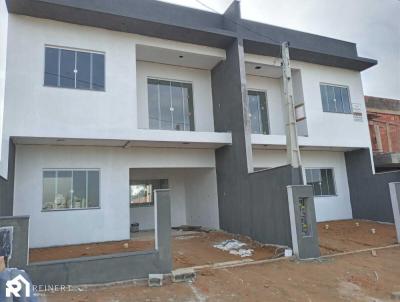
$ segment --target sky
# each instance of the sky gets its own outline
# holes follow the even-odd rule
[[[378,65],[362,72],[363,87],[365,95],[390,98],[400,99],[400,0],[241,0],[242,18],[326,36],[338,39],[356,43],[359,56],[378,60]],[[203,3],[222,14],[233,0],[199,0]],[[205,10],[209,10],[195,0],[163,0],[163,1]]]

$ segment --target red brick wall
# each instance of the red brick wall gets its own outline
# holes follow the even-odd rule
[[[375,152],[400,152],[400,115],[390,114],[386,113],[372,112],[372,110],[368,110],[369,127],[371,138],[373,150]],[[379,147],[379,134],[376,133],[380,133],[381,149]]]

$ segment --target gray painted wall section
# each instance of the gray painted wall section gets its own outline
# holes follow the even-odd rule
[[[28,246],[29,238],[28,240],[29,232],[29,216],[14,216],[10,217],[0,217],[0,227],[13,227],[12,249],[12,253],[11,258],[8,262],[8,267],[15,268],[21,268],[26,266],[28,262]]]
[[[5,178],[0,177],[0,216],[13,216],[13,207],[14,185],[15,161],[15,146],[11,139],[10,141],[9,148],[8,168],[8,179],[3,179]]]
[[[400,242],[400,182],[396,183],[391,183],[389,184],[391,199],[395,224],[397,237],[397,242]]]
[[[169,190],[158,190],[154,192],[156,197],[155,206],[156,220],[157,224],[156,231],[156,250],[144,252],[123,253],[91,257],[83,257],[74,259],[40,262],[30,264],[24,268],[29,274],[35,285],[44,284],[50,285],[55,284],[71,285],[104,283],[142,278],[147,278],[149,273],[170,273],[172,269],[172,259],[170,237],[171,228],[170,207],[170,199]]]
[[[212,84],[215,130],[224,132],[228,131],[232,132],[232,145],[223,147],[216,150],[216,162],[220,227],[229,232],[247,235],[261,242],[291,245],[290,225],[287,198],[286,185],[301,184],[301,174],[299,170],[288,166],[253,173],[249,173],[252,169],[252,151],[250,141],[250,124],[248,116],[247,92],[245,74],[242,64],[243,49],[239,38],[227,50],[227,59],[219,64],[212,70]]]
[[[388,184],[392,182],[400,182],[400,171],[373,174],[369,149],[361,149],[359,150],[345,152],[346,167],[348,178],[351,202],[353,214],[353,218],[358,219],[366,219],[384,222],[394,222],[393,211],[391,203],[389,188]]]
[[[302,185],[290,186],[287,187],[291,229],[292,237],[292,245],[294,253],[299,259],[319,258],[320,254],[319,240],[314,203],[314,195],[312,186]]]
[[[271,169],[255,172],[249,175],[250,183],[250,199],[251,215],[249,218],[251,229],[250,236],[259,241],[265,243],[292,246],[292,236],[291,232],[287,190],[287,186],[292,185],[298,185],[302,184],[301,169],[294,169],[289,165]]]
[[[279,55],[279,42],[288,41],[292,42],[291,59],[358,70],[363,70],[377,64],[375,60],[358,57],[356,44],[330,38],[292,30],[246,20],[240,19],[240,4],[235,0],[223,15],[207,12],[152,0],[116,0],[112,1],[106,0],[6,0],[9,13],[20,14],[78,24],[91,26],[173,40],[203,45],[221,48],[226,48],[236,38],[243,39],[246,52],[267,55]]]

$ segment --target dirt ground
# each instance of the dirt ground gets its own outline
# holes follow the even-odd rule
[[[297,262],[283,259],[277,262],[244,266],[226,269],[206,270],[198,272],[196,281],[192,283],[167,284],[160,288],[150,288],[145,285],[135,285],[131,284],[87,289],[82,288],[78,291],[48,295],[41,301],[56,302],[72,301],[77,302],[95,301],[99,302],[162,301],[304,301],[308,302],[319,301],[329,302],[338,301],[390,301],[391,292],[400,291],[400,247],[395,247],[382,250],[378,250],[375,257],[369,252],[334,257],[312,262]]]
[[[321,252],[322,255],[332,254],[375,247],[379,247],[391,245],[396,243],[396,232],[394,224],[386,224],[363,220],[343,220],[341,221],[334,221],[319,223],[318,228],[319,237]],[[370,230],[375,229],[375,234]]]
[[[219,232],[173,232],[172,247],[173,252],[174,268],[188,267],[237,260],[241,260],[240,256],[232,255],[227,252],[216,249],[213,245],[227,239],[237,239],[248,244],[248,248],[254,249],[254,253],[249,259],[257,260],[273,258],[281,251],[271,246],[263,246],[245,237],[217,231]],[[396,234],[394,225],[361,220],[344,220],[319,223],[318,228],[321,252],[324,255],[375,247],[387,246],[396,243]],[[151,233],[141,233],[138,239],[132,240],[91,244],[75,245],[59,247],[30,249],[30,262],[74,258],[89,256],[94,256],[118,253],[149,250],[154,249],[154,241]],[[375,229],[375,234],[372,233],[371,229]]]
[[[214,248],[213,245],[228,239],[237,239],[247,244],[247,248],[254,249],[253,256],[245,258],[256,260],[267,259],[274,257],[279,250],[271,246],[263,246],[254,241],[250,240],[249,238],[218,231],[219,232],[182,232],[181,235],[176,235],[172,237],[172,250],[173,254],[174,268],[189,267],[243,259],[237,255],[232,255],[228,252]],[[93,256],[127,252],[150,250],[154,248],[154,240],[149,240],[147,235],[147,238],[132,240],[102,243],[65,246],[59,247],[30,249],[30,262],[35,262],[61,259],[76,258],[87,256]]]

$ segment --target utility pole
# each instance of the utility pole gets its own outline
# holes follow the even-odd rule
[[[286,131],[286,141],[287,155],[288,163],[294,168],[299,168],[301,165],[301,159],[296,126],[296,117],[295,112],[293,91],[291,70],[289,54],[289,42],[282,42],[282,69],[284,89],[285,104],[287,116]]]

